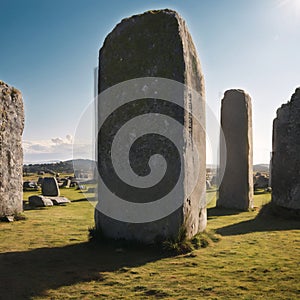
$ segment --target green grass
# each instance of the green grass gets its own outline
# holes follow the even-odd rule
[[[299,263],[300,247],[299,222],[269,217],[258,216],[258,210],[249,212],[235,212],[216,209],[212,200],[208,212],[208,231],[214,231],[221,236],[220,241],[187,254],[175,256],[168,256],[157,248],[145,247],[132,247],[109,244],[88,243],[88,228],[93,226],[93,206],[83,199],[85,195],[73,189],[65,189],[60,192],[74,201],[70,205],[24,211],[27,220],[10,223],[0,223],[0,299],[227,299],[299,299],[300,293],[299,279],[300,275]],[[271,194],[260,194],[255,196],[255,207],[268,202]]]

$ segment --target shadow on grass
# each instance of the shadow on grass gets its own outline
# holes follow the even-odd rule
[[[240,210],[228,209],[216,207],[212,207],[207,209],[207,213],[208,219],[212,219],[214,217],[221,216],[234,215],[242,213],[243,211]]]
[[[52,207],[36,207],[29,205],[28,201],[23,201],[23,209],[24,211],[31,210],[39,210],[48,209]],[[84,196],[84,198],[73,200],[71,200],[71,203],[82,202],[87,202],[87,201],[91,202],[95,202],[95,198],[85,198]],[[69,204],[59,204],[59,206],[66,206]]]
[[[91,201],[95,200],[91,198],[90,199],[84,198],[80,198],[82,199],[71,200],[72,204],[74,202],[81,202]]]
[[[26,203],[24,204],[23,205],[23,209],[24,211],[33,210],[46,210],[52,207],[47,206],[49,207],[35,207],[31,206],[27,203]]]
[[[102,245],[87,242],[68,246],[53,248],[44,248],[23,252],[12,252],[0,254],[0,299],[30,299],[35,296],[44,295],[46,290],[53,289],[74,284],[81,282],[96,281],[109,282],[102,273],[111,271],[130,272],[129,268],[138,266],[166,257],[166,255],[157,249],[149,247],[144,247],[132,249],[130,248],[117,249],[112,245]]]
[[[25,204],[24,206],[23,204],[23,209],[24,211],[37,210],[48,210],[52,208],[53,206],[42,207],[38,207],[30,206],[29,204]],[[69,205],[64,203],[63,204],[55,205],[56,206],[60,206],[62,207],[65,206]]]
[[[217,233],[225,236],[238,235],[250,233],[254,232],[275,231],[287,230],[300,229],[300,221],[299,219],[284,217],[280,215],[274,213],[269,203],[261,209],[256,218],[231,225],[220,228],[216,230]]]

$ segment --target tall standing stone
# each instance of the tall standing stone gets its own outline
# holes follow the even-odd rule
[[[221,113],[221,127],[225,136],[226,149],[221,141],[220,150],[220,163],[221,169],[225,168],[224,176],[219,189],[219,198],[216,203],[218,207],[241,210],[247,210],[253,207],[253,159],[252,124],[252,109],[250,96],[243,91],[243,90],[227,90],[222,100]]]
[[[11,216],[20,213],[23,209],[22,169],[23,165],[22,135],[24,126],[24,113],[22,95],[18,90],[0,81],[0,217]]]
[[[204,81],[199,61],[194,44],[183,19],[175,11],[167,10],[151,11],[122,20],[106,38],[99,55],[99,74],[98,89],[99,93],[117,84],[131,79],[145,77],[160,77],[175,80],[186,85],[195,90],[204,98]],[[112,238],[122,238],[150,243],[158,239],[164,239],[177,236],[180,230],[185,229],[188,238],[205,229],[206,225],[205,180],[205,130],[196,125],[188,113],[165,106],[157,101],[152,108],[158,113],[163,111],[181,119],[183,126],[189,133],[190,137],[185,136],[183,130],[179,133],[186,142],[184,160],[184,173],[181,190],[184,190],[193,176],[198,173],[190,154],[197,149],[199,154],[199,167],[201,171],[195,189],[191,195],[182,201],[182,205],[172,213],[163,218],[150,222],[141,223],[127,222],[116,220],[96,209],[95,214],[96,227],[106,236]],[[101,135],[98,142],[98,167],[101,173],[108,169],[109,164],[104,157],[108,152],[107,160],[110,160],[110,149],[104,150],[113,133],[115,124],[111,124],[111,131]],[[155,148],[156,142],[152,141],[144,148],[136,149],[137,157],[147,157],[147,148]],[[190,109],[197,106],[193,101],[188,99],[188,95],[183,95],[181,106]],[[145,113],[149,107],[145,99],[145,104],[136,104],[135,109],[141,113]],[[205,123],[205,104],[201,102],[198,117]],[[145,167],[137,164],[136,169],[142,174],[147,174]],[[117,113],[125,119],[128,113],[125,108]],[[147,196],[136,197],[133,202],[146,201]],[[103,191],[100,185],[99,190],[99,203],[103,197]],[[98,121],[101,113],[101,103],[98,103]],[[166,149],[160,148],[167,156],[170,152]],[[121,185],[117,187],[116,193],[123,189]],[[111,169],[107,174],[114,174]],[[107,179],[109,184],[114,179]],[[114,120],[118,123],[117,116]]]
[[[272,203],[283,208],[289,209],[300,216],[300,88],[297,88],[291,99],[287,104],[283,104],[277,111],[277,116],[274,120],[273,125],[273,146],[271,175],[272,179]]]

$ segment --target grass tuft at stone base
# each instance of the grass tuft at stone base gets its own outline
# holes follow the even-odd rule
[[[163,247],[164,250],[176,255],[183,254],[185,254],[201,248],[205,248],[209,246],[211,244],[220,240],[220,239],[221,238],[212,231],[208,231],[210,232],[205,232],[199,233],[192,238],[190,239],[186,238],[186,235],[185,235],[181,232],[176,239],[172,239],[165,241],[162,243]]]

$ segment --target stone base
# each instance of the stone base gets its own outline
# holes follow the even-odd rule
[[[103,236],[107,238],[118,240],[122,239],[130,241],[138,241],[142,243],[149,244],[153,244],[165,240],[169,238],[175,238],[179,231],[180,226],[182,223],[183,218],[182,209],[178,209],[170,215],[162,219],[156,221],[145,223],[129,223],[116,220],[111,218],[107,216],[95,209],[95,219],[96,229],[100,231]]]
[[[127,223],[113,219],[107,216],[95,209],[95,219],[96,229],[106,238],[120,240],[137,241],[146,244],[152,244],[171,239],[176,239],[182,226],[186,226],[187,238],[191,238],[196,234],[205,230],[207,223],[207,212],[206,208],[200,209],[198,224],[198,227],[195,231],[194,225],[188,221],[184,221],[184,216],[182,206],[170,215],[162,219],[156,221],[145,223]]]
[[[70,203],[71,201],[64,197],[49,197],[49,198],[53,203],[53,205],[58,205]]]
[[[32,207],[44,207],[53,206],[53,203],[50,199],[43,196],[38,195],[34,195],[29,197],[29,205]]]
[[[40,195],[34,195],[29,197],[29,205],[32,207],[46,207],[55,205],[59,205],[69,203],[71,201],[64,197],[48,197]]]

